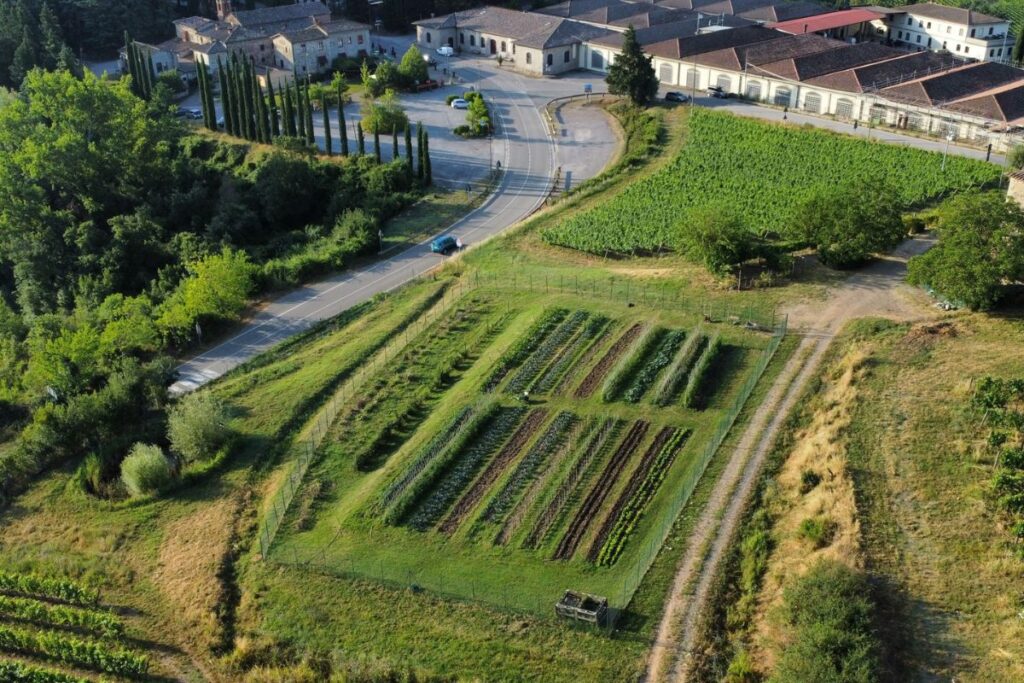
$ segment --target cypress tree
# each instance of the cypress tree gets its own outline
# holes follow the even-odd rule
[[[364,132],[362,128],[361,121],[357,125],[357,143],[358,155],[365,155],[365,141]]]
[[[312,110],[309,93],[310,83],[308,76],[303,92],[304,106],[306,119],[305,123],[306,131],[306,139],[308,144],[315,145],[315,139]]]
[[[382,161],[381,151],[381,147],[379,131],[379,127],[374,125],[374,145],[375,157],[378,164]]]
[[[141,96],[138,79],[138,72],[135,57],[134,45],[128,32],[124,30],[125,59],[129,74],[132,80],[131,89],[136,96]]]
[[[206,87],[203,62],[199,61],[197,71],[197,78],[201,107],[203,115],[204,124],[208,129],[211,128],[209,112],[209,104],[207,100]]]
[[[411,125],[407,125],[404,132],[405,137],[406,159],[407,174],[411,178],[413,170],[413,152],[411,134]]]
[[[424,180],[426,186],[432,185],[432,171],[429,150],[429,139],[428,132],[424,129],[424,142],[423,146],[424,154],[425,175]]]
[[[254,141],[259,139],[257,124],[258,116],[257,109],[256,94],[254,91],[254,76],[252,64],[243,58],[242,61],[241,72],[246,99],[247,111],[246,120],[248,139]]]
[[[297,132],[297,136],[305,140],[307,136],[305,128],[306,117],[303,108],[303,99],[301,93],[301,86],[297,77],[294,82],[294,95],[293,93],[296,114]]]
[[[416,175],[418,180],[422,183],[424,176],[424,130],[421,122],[417,124],[417,164]]]
[[[235,101],[236,119],[236,123],[239,137],[248,138],[247,109],[247,103],[243,81],[240,70],[237,54],[232,55],[230,74],[233,86],[233,93]]]
[[[146,97],[147,99],[151,98],[155,87],[155,72],[152,59],[152,55],[151,53],[146,56],[144,68],[144,74],[146,81]]]
[[[281,95],[282,107],[282,134],[288,136],[294,136],[295,132],[294,127],[294,115],[290,95],[290,89],[286,83],[284,88],[278,88]]]
[[[340,151],[343,156],[349,156],[349,144],[347,136],[347,123],[345,119],[343,95],[341,84],[339,80],[338,89],[338,117],[339,125]]]
[[[218,131],[216,100],[214,95],[212,74],[207,65],[204,61],[202,67],[203,71],[207,102],[209,106],[209,125],[211,131]]]
[[[256,72],[254,60],[250,64],[250,70],[252,78],[252,86],[256,105],[258,136],[260,141],[266,144],[271,141],[271,134],[267,106]]]
[[[217,67],[221,97],[221,102],[225,123],[225,130],[228,134],[235,135],[234,121],[233,116],[231,97],[227,74],[224,65],[218,57]]]
[[[142,70],[139,63],[139,55],[137,46],[133,43],[129,47],[128,57],[129,61],[129,70],[133,80],[132,88],[136,95],[141,98],[145,98],[145,83],[143,79]]]
[[[1012,53],[1012,62],[1019,64],[1024,63],[1024,25],[1020,25],[1018,28],[1018,35]]]
[[[270,128],[272,138],[280,137],[281,133],[278,108],[275,93],[268,73],[267,89],[268,93]]]
[[[327,105],[326,98],[322,98],[321,104],[323,119],[325,145],[325,149],[328,156],[332,156],[333,154],[332,142],[329,117],[329,108]]]
[[[392,161],[396,161],[400,159],[399,148],[399,140],[397,130],[396,128],[393,128],[392,151]]]

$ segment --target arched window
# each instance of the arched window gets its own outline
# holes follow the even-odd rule
[[[571,51],[568,50],[564,51],[563,59],[564,63],[569,63],[571,58],[570,52]]]
[[[506,43],[507,42],[503,41],[501,43],[501,52],[506,52]]]
[[[700,87],[700,74],[694,69],[688,69],[686,73],[685,85],[687,88],[696,89]]]
[[[761,100],[762,88],[760,82],[748,82],[745,95],[747,99],[754,100]]]
[[[432,36],[430,32],[426,32],[426,42],[428,45],[431,44],[432,40]]]
[[[659,64],[659,81],[664,84],[671,84],[673,79],[673,69],[671,64],[665,63]]]
[[[813,113],[820,113],[822,104],[822,100],[820,94],[816,93],[808,93],[805,97],[803,110]]]
[[[776,106],[789,106],[791,102],[791,91],[787,88],[781,87],[776,90],[773,101]]]
[[[850,119],[854,118],[854,104],[852,100],[845,98],[841,98],[837,101],[836,108],[836,116],[841,118]]]
[[[470,34],[470,44],[471,46],[475,46],[476,44],[476,40],[475,35]]]
[[[459,38],[460,44],[465,44],[465,35],[464,33],[460,33]]]
[[[719,75],[716,82],[717,86],[721,88],[725,92],[729,92],[731,89],[731,78],[727,75]]]
[[[552,53],[548,53],[546,57],[546,62],[549,67],[553,65],[553,55]]]

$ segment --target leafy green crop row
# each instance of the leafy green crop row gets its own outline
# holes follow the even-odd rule
[[[638,251],[657,251],[675,246],[678,226],[690,209],[716,203],[737,212],[755,233],[793,237],[799,210],[812,197],[831,194],[836,187],[862,184],[889,187],[903,206],[909,207],[932,201],[953,191],[996,183],[1001,170],[992,164],[956,156],[947,157],[943,171],[943,155],[903,146],[863,140],[834,133],[766,123],[697,108],[690,116],[687,143],[678,156],[661,171],[633,184],[615,198],[544,231],[543,238],[549,243],[595,253],[629,254]]]
[[[57,632],[35,632],[22,629],[10,628],[0,625],[0,650],[47,658],[64,664],[81,667],[121,676],[138,677],[144,676],[148,672],[149,662],[146,656],[102,643],[65,635]]]
[[[544,373],[532,386],[531,391],[540,394],[544,394],[552,390],[563,377],[576,360],[581,352],[595,342],[609,325],[610,319],[604,316],[598,315],[591,318],[585,328],[569,345],[562,354]]]
[[[689,435],[687,430],[677,429],[661,449],[641,483],[620,513],[616,523],[601,549],[596,564],[607,566],[613,565],[620,555],[639,518],[666,476],[676,456],[681,449]]]
[[[665,334],[665,330],[653,327],[647,327],[633,343],[611,371],[605,381],[602,390],[602,401],[607,402],[615,401],[645,359],[649,351],[657,345]]]
[[[0,595],[0,615],[44,625],[75,628],[91,631],[106,637],[115,637],[123,634],[124,628],[120,620],[110,613],[61,605],[51,604],[28,598],[9,597]]]
[[[519,370],[508,383],[506,391],[515,394],[532,387],[534,381],[543,369],[550,363],[552,358],[581,327],[588,317],[588,313],[584,311],[575,311],[545,338],[525,360]]]
[[[688,376],[691,369],[707,338],[705,334],[698,330],[694,330],[686,341],[679,349],[655,390],[653,400],[656,405],[665,406],[671,402]]]
[[[0,571],[0,592],[24,595],[57,600],[88,606],[95,606],[99,600],[99,595],[97,591],[70,580],[53,578],[27,573],[12,573]]]
[[[641,399],[663,369],[671,363],[676,352],[684,340],[685,334],[682,330],[673,330],[664,335],[652,354],[640,368],[627,390],[623,393],[623,398],[626,402],[635,403]]]
[[[55,671],[26,665],[19,662],[9,661],[0,661],[0,681],[7,683],[89,683],[89,680]]]
[[[494,368],[484,385],[484,391],[489,392],[494,390],[510,372],[528,357],[568,314],[568,310],[559,308],[547,310],[500,358],[495,364]]]
[[[704,351],[697,361],[689,375],[687,383],[681,398],[682,407],[691,408],[695,406],[706,374],[721,350],[722,346],[719,337],[716,333],[710,340]]]

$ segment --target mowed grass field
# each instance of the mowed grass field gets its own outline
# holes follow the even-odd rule
[[[518,293],[510,303],[506,293],[482,289],[410,341],[404,353],[380,369],[332,426],[271,550],[271,560],[287,564],[307,563],[326,572],[365,578],[550,617],[561,592],[570,587],[608,597],[616,608],[624,608],[672,519],[670,504],[687,479],[700,475],[695,467],[717,424],[770,340],[770,334],[746,331],[728,323],[704,323],[692,312],[596,300],[573,293]],[[705,342],[691,353],[694,366],[716,336],[720,345],[696,384],[693,406],[683,407],[686,375],[661,407],[654,398],[689,336]],[[446,440],[459,441],[458,419],[469,409],[483,416],[478,427],[445,453]],[[604,391],[617,364],[628,364],[630,352],[639,357],[633,370],[625,369],[618,393]],[[505,368],[510,351],[532,340],[537,347]],[[434,451],[437,461],[405,485],[404,498],[396,491]],[[433,379],[423,391],[411,379],[443,376],[444,387]],[[554,311],[562,315],[544,331],[536,326]],[[506,369],[495,383],[495,368]],[[531,388],[528,403],[520,394]],[[661,362],[645,369],[661,353]]]

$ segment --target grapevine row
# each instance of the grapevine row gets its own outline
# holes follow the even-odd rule
[[[0,661],[0,681],[7,683],[91,683],[86,679],[47,669],[27,665],[13,661]]]
[[[124,627],[120,620],[110,613],[58,604],[51,604],[33,599],[4,596],[0,595],[0,615],[41,625],[73,628],[94,632],[108,638],[116,637],[124,634]]]
[[[148,672],[149,662],[146,656],[119,648],[113,648],[103,643],[91,641],[54,632],[35,632],[23,629],[0,626],[0,650],[32,656],[42,657],[68,665],[81,667],[115,675],[133,677],[142,677]]]

